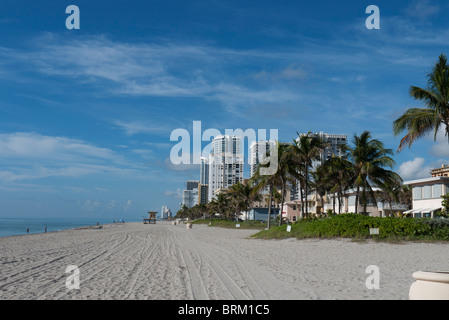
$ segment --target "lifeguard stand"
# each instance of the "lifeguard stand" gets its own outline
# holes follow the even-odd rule
[[[157,212],[153,212],[151,211],[147,213],[149,214],[149,215],[148,219],[145,219],[144,217],[143,222],[145,224],[147,223],[152,224],[150,223],[156,224],[156,216]]]

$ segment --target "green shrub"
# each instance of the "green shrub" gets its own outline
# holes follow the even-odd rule
[[[381,239],[427,240],[449,240],[449,219],[429,219],[419,218],[415,219],[411,218],[402,219],[393,217],[373,217],[350,213],[318,218],[312,217],[301,219],[292,225],[292,231],[288,233],[285,226],[277,227],[262,231],[255,235],[256,238],[283,238],[287,237],[308,238],[332,238],[336,237],[353,238],[367,238],[371,237]],[[379,228],[379,235],[370,236],[369,228]]]
[[[220,219],[200,219],[192,222],[192,223],[197,224],[206,224],[212,227],[232,228],[236,228],[236,224],[240,224],[240,229],[256,229],[261,230],[265,228],[265,224],[263,222],[259,221],[244,221],[240,222],[228,220]]]

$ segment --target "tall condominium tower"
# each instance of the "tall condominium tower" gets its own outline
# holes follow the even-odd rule
[[[161,209],[160,216],[159,214],[161,220],[162,219],[167,219],[172,217],[172,214],[170,209],[166,206],[162,206]]]
[[[209,159],[202,157],[201,156],[200,173],[200,183],[198,189],[198,203],[201,204],[206,204],[208,203],[208,199],[209,177]]]
[[[244,156],[241,147],[241,138],[236,136],[225,135],[221,135],[215,137],[212,141],[212,150],[209,156],[209,177],[208,200],[211,201],[217,191],[221,189],[228,189],[230,186],[239,182],[243,184],[243,178]]]
[[[188,208],[190,208],[198,204],[198,197],[199,181],[187,181],[185,190],[183,190],[182,205],[184,205]]]
[[[253,141],[250,146],[249,164],[250,166],[250,177],[253,177],[257,170],[262,158],[264,154],[269,154],[270,148],[270,141]],[[297,200],[299,191],[297,184],[293,184],[289,183],[290,197],[288,200]],[[262,190],[262,194],[268,194],[270,188],[266,187]],[[291,145],[293,143],[280,143],[285,144]],[[261,153],[259,156],[259,152]]]
[[[208,185],[209,183],[209,161],[207,158],[201,157],[200,174],[200,185]]]
[[[328,146],[321,152],[319,162],[321,164],[334,156],[340,156],[342,155],[338,147],[347,143],[347,135],[341,134],[330,134],[322,132],[313,133],[308,136],[320,137]],[[299,136],[297,140],[299,143]]]
[[[308,135],[314,137],[318,137],[322,139],[327,145],[324,149],[320,154],[319,160],[313,165],[318,165],[323,164],[327,160],[335,156],[341,156],[342,154],[340,150],[339,151],[339,146],[347,143],[347,135],[341,134],[330,134],[322,132],[314,133]],[[300,198],[299,193],[299,188],[294,189],[296,190],[292,190],[292,197],[298,199]],[[299,136],[296,141],[299,143]],[[299,187],[299,182],[297,184]]]
[[[270,142],[268,141],[253,141],[250,146],[249,164],[250,166],[250,177],[254,177],[253,176],[257,170],[260,163],[260,159],[264,159],[260,157],[262,157],[270,151]],[[261,155],[258,155],[260,151]]]

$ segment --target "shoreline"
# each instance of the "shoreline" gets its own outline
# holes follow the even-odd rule
[[[19,234],[3,235],[2,236],[0,232],[0,239],[5,238],[11,237],[28,236],[40,234],[59,232],[75,229],[90,229],[95,228],[101,226],[111,225],[115,224],[119,224],[119,222],[115,222],[101,223],[97,226],[96,224],[89,224],[92,222],[90,222],[86,224],[81,224],[77,226],[71,226],[58,228],[57,230],[51,229],[53,230],[49,230],[48,229],[46,233],[45,230],[46,229],[41,227],[44,231],[35,232],[31,231],[30,233],[24,232]],[[2,219],[14,220],[29,219],[27,218],[14,218],[7,217]],[[46,221],[51,220],[52,219],[42,218],[37,219],[33,218],[28,218],[31,220],[41,220]],[[137,222],[139,221],[128,221],[130,222],[125,221],[124,223],[128,223]],[[50,224],[49,223],[48,228],[53,227],[55,227]],[[35,226],[34,228],[30,228],[32,229],[30,230],[36,230]],[[55,219],[57,218],[52,218]]]

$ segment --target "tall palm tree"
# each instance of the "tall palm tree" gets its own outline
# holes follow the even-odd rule
[[[277,185],[280,189],[280,200],[279,221],[279,225],[282,225],[282,212],[285,201],[286,192],[290,184],[295,183],[295,180],[291,173],[295,171],[294,170],[295,166],[292,160],[291,145],[285,143],[281,143],[277,142],[278,163],[278,167],[275,176],[274,180],[277,181]]]
[[[389,206],[389,215],[392,216],[394,215],[392,206],[393,202],[398,202],[399,200],[400,192],[402,187],[400,184],[396,184],[390,183],[392,184],[385,184],[381,186],[381,190],[377,192],[376,193],[376,197],[380,199],[383,203],[387,202]]]
[[[433,131],[435,140],[440,127],[444,124],[445,136],[449,138],[449,66],[445,55],[441,54],[438,60],[432,70],[427,76],[427,88],[423,89],[415,86],[410,86],[410,96],[424,103],[425,108],[411,108],[407,110],[397,119],[393,122],[393,131],[395,135],[400,135],[404,130],[408,133],[401,139],[397,152],[401,151],[407,145],[410,147],[413,142],[425,135]]]
[[[239,183],[232,185],[229,189],[229,194],[232,198],[237,211],[240,215],[241,210],[245,209],[248,215],[250,208],[253,201],[259,199],[258,194],[254,192],[251,182],[245,184]]]
[[[354,135],[352,147],[346,146],[349,156],[353,166],[353,178],[357,190],[356,194],[355,213],[358,213],[358,204],[360,197],[364,207],[364,212],[366,212],[367,202],[368,198],[375,199],[375,195],[372,188],[374,186],[380,187],[384,185],[400,183],[402,180],[398,174],[390,170],[383,168],[385,167],[392,168],[396,162],[389,156],[393,154],[392,149],[386,149],[381,141],[376,139],[372,139],[369,131],[364,131],[360,136]]]
[[[254,186],[253,193],[261,193],[263,190],[268,188],[268,194],[269,198],[268,207],[267,228],[270,228],[271,221],[271,217],[272,205],[276,186],[278,186],[280,182],[278,171],[279,171],[279,163],[280,157],[277,158],[278,164],[278,169],[275,173],[270,175],[261,173],[261,168],[266,168],[270,167],[272,157],[270,157],[270,152],[279,152],[278,144],[280,143],[276,142],[276,148],[270,148],[270,150],[267,150],[264,159],[259,166],[253,176],[250,181]]]
[[[412,193],[412,187],[409,185],[402,185],[399,191],[398,198],[399,202],[402,204],[406,205],[408,209],[411,209],[412,207],[412,198],[413,200]]]
[[[215,207],[217,211],[220,215],[221,217],[228,218],[229,211],[230,207],[229,204],[230,201],[228,195],[224,193],[220,193],[216,196],[215,201]]]
[[[216,200],[214,199],[213,199],[207,203],[206,206],[206,212],[209,216],[209,219],[213,219],[212,218],[215,214],[217,210]]]
[[[260,175],[260,169],[257,169],[252,178],[251,178],[253,182],[254,180],[255,186],[255,192],[256,192],[260,193],[263,189],[268,188],[268,207],[267,226],[268,230],[270,228],[271,216],[273,197],[274,195],[274,190],[276,183],[275,178],[276,180],[276,177],[272,175]]]
[[[321,174],[324,178],[327,191],[333,195],[333,213],[336,213],[335,206],[337,196],[338,204],[338,213],[340,214],[342,209],[344,192],[350,189],[354,184],[354,176],[353,174],[354,168],[353,164],[349,160],[349,149],[346,144],[338,146],[340,156],[334,156],[326,160],[320,167]]]
[[[230,202],[235,208],[235,215],[237,216],[239,215],[243,200],[242,199],[242,194],[241,190],[243,186],[244,185],[239,182],[229,187],[229,194],[228,192]]]
[[[301,183],[301,188],[304,188],[304,197],[307,204],[307,198],[309,191],[309,184],[310,176],[309,178],[310,169],[315,161],[319,160],[320,155],[325,146],[324,141],[320,138],[311,134],[310,130],[307,134],[299,134],[297,131],[298,140],[293,140],[294,143],[291,148],[292,152],[292,160],[296,167],[296,179],[302,179],[305,184]],[[305,208],[304,204],[303,195],[301,195],[302,212],[303,218],[305,215]]]
[[[243,184],[237,183],[238,187],[235,187],[243,209],[245,209],[247,214],[248,214],[254,201],[260,201],[261,199],[261,195],[257,192],[256,191],[250,180],[248,183]],[[232,189],[235,186],[231,186]]]
[[[330,187],[330,182],[328,178],[327,180],[327,173],[324,166],[320,165],[312,172],[311,173],[312,180],[311,181],[311,187],[315,190],[317,207],[319,201],[322,209],[324,209],[324,201],[326,194]]]
[[[180,209],[180,210],[177,211],[176,216],[178,218],[184,219],[184,218],[188,217],[188,210],[189,210],[186,205],[182,205]]]

